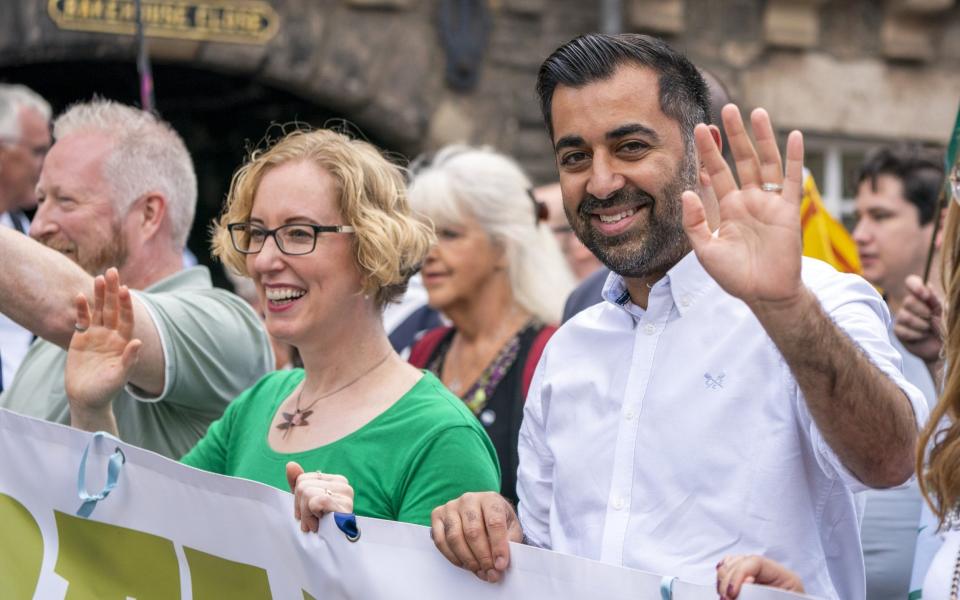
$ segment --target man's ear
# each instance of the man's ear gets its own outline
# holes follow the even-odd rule
[[[136,224],[141,231],[144,237],[151,237],[161,226],[165,217],[167,206],[167,200],[162,194],[154,192],[150,192],[136,201],[133,208],[136,215]]]

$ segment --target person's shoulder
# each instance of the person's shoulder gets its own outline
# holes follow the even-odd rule
[[[803,257],[801,275],[803,283],[826,305],[830,305],[852,301],[861,301],[884,304],[883,300],[879,292],[860,275],[838,271],[831,265],[821,260],[809,257]]]
[[[816,259],[804,258],[803,269],[803,282],[815,295],[824,311],[841,326],[851,318],[859,321],[866,317],[870,321],[877,323],[879,327],[889,329],[892,325],[892,316],[888,306],[878,290],[859,275],[839,272],[830,265]]]
[[[215,287],[189,287],[191,288],[143,292],[144,296],[151,298],[169,298],[171,302],[189,305],[208,305],[212,304],[232,309],[241,313],[245,316],[250,315],[257,316],[249,303],[236,294],[226,289]]]
[[[135,296],[146,305],[154,316],[179,329],[191,329],[199,328],[213,335],[235,336],[240,330],[260,336],[265,344],[266,337],[260,318],[249,304],[239,296],[230,291],[212,286],[206,267],[197,266],[180,272],[149,289],[135,292]]]
[[[563,322],[568,321],[584,310],[603,301],[602,290],[610,271],[605,267],[601,267],[581,281],[569,295],[565,303],[563,314]]]
[[[444,386],[442,382],[430,371],[423,370],[421,379],[403,396],[401,405],[405,412],[417,414],[419,420],[428,423],[430,427],[442,429],[461,426],[479,427],[478,421],[465,405],[463,401]]]
[[[547,345],[549,347],[553,347],[571,344],[575,345],[581,343],[585,336],[611,331],[619,331],[631,324],[631,317],[624,311],[615,306],[606,300],[602,300],[574,314],[571,318],[560,325],[552,335]]]

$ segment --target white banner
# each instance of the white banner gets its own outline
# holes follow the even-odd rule
[[[124,443],[74,430],[0,410],[0,597],[7,599],[215,599],[317,599],[477,600],[514,598],[663,600],[661,576],[514,544],[511,550],[511,566],[502,583],[488,584],[449,564],[434,547],[427,527],[357,517],[361,538],[350,543],[331,518],[323,518],[319,534],[303,534],[293,516],[291,495],[261,484],[202,472]],[[107,480],[108,462],[118,447],[125,458],[116,487],[86,518],[76,516],[81,505],[77,483],[80,459],[89,443],[86,489],[95,495]],[[717,600],[713,587],[675,581],[672,594],[675,600]],[[745,600],[784,600],[803,596],[748,585],[740,596]]]

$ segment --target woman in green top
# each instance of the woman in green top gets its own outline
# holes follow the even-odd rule
[[[471,413],[432,375],[411,367],[393,351],[381,322],[381,308],[404,292],[408,278],[417,270],[434,238],[431,230],[410,216],[402,173],[373,146],[331,131],[293,132],[262,153],[256,153],[234,175],[225,211],[215,228],[213,251],[228,267],[253,279],[265,313],[265,325],[272,337],[298,348],[305,368],[271,373],[238,397],[181,462],[206,470],[255,480],[296,493],[294,511],[304,531],[317,529],[320,516],[335,511],[429,525],[431,509],[470,491],[499,490],[499,472],[492,444]],[[97,280],[92,315],[84,298],[78,296],[78,328],[68,355],[67,388],[72,410],[109,412],[112,395],[124,384],[140,345],[133,339],[129,293],[112,270]]]

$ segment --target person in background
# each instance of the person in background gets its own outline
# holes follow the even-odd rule
[[[440,150],[429,163],[416,170],[409,190],[412,210],[436,225],[438,240],[428,253],[421,272],[431,306],[449,318],[453,326],[431,330],[411,349],[411,364],[429,369],[475,413],[493,442],[501,465],[503,495],[515,503],[518,434],[527,390],[541,352],[560,317],[563,299],[573,286],[573,279],[552,233],[543,221],[544,207],[531,197],[531,182],[513,160],[486,148],[451,146]]]
[[[29,229],[29,221],[23,211],[36,208],[36,186],[44,158],[51,144],[50,127],[51,107],[43,98],[25,86],[10,84],[0,84],[0,227],[11,228],[25,234]],[[33,333],[0,312],[0,393],[11,384],[15,373],[33,340]]]
[[[0,227],[0,311],[38,336],[21,365],[10,387],[0,395],[0,407],[87,430],[106,429],[105,418],[123,440],[175,459],[194,446],[212,421],[220,417],[231,399],[273,368],[273,356],[260,320],[247,303],[232,293],[214,288],[206,267],[183,268],[182,252],[193,222],[197,193],[194,165],[180,135],[167,123],[149,113],[108,100],[98,99],[72,106],[54,122],[54,144],[45,158],[37,187],[38,208],[28,236]],[[114,266],[131,289],[136,320],[135,334],[142,342],[139,358],[109,411],[69,411],[63,376],[71,338],[84,328],[75,321],[74,301],[77,294],[93,295],[95,277]]]
[[[563,206],[560,184],[556,182],[534,188],[533,192],[535,199],[547,206],[548,216],[546,225],[550,227],[577,282],[580,282],[602,267],[602,263],[591,253],[575,235],[567,219]]]
[[[868,154],[858,172],[853,238],[858,248],[864,278],[883,291],[884,298],[892,314],[898,313],[908,295],[907,277],[922,275],[930,246],[939,194],[943,180],[942,157],[912,145],[878,149]],[[908,595],[922,501],[917,484],[900,489],[867,491],[861,534],[867,578],[867,596],[872,600],[900,600]],[[936,403],[936,387],[924,359],[915,355],[894,336],[891,341],[903,358],[903,375],[922,391],[931,409]],[[930,278],[935,282],[940,276],[935,268]]]
[[[272,372],[240,395],[181,462],[214,473],[246,478],[295,492],[295,513],[304,531],[317,529],[319,517],[331,510],[426,525],[433,506],[468,491],[500,489],[493,445],[469,411],[432,375],[413,368],[392,349],[380,320],[383,305],[402,293],[411,274],[417,270],[433,239],[432,231],[409,213],[402,172],[371,145],[327,129],[312,132],[294,131],[265,151],[254,153],[233,178],[225,210],[215,227],[213,251],[230,268],[253,279],[271,337],[297,348],[305,367]],[[66,383],[73,411],[104,405],[130,372],[125,359],[139,345],[125,319],[97,317],[102,314],[132,315],[113,271],[96,287],[92,322],[83,295],[78,298],[78,321],[91,329],[73,338]]]

